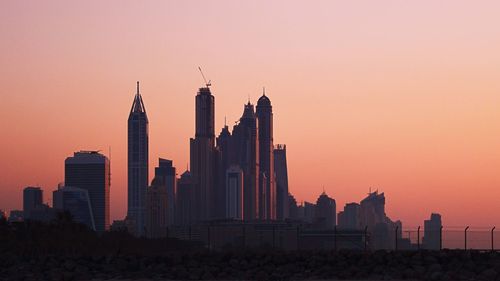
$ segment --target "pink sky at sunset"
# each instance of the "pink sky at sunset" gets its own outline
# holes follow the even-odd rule
[[[211,80],[216,101],[216,133],[220,132],[226,115],[230,126],[240,117],[249,96],[254,104],[265,86],[274,110],[274,142],[287,144],[289,188],[298,201],[315,201],[323,189],[337,201],[337,212],[348,202],[361,200],[371,187],[386,193],[386,211],[391,219],[401,219],[406,226],[422,225],[432,212],[442,213],[444,225],[462,225],[481,226],[500,225],[500,30],[500,1],[449,1],[94,1],[1,1],[0,6],[0,93],[2,104],[0,115],[0,210],[22,208],[22,189],[29,185],[40,185],[44,190],[45,201],[51,202],[52,192],[64,178],[64,159],[78,150],[102,150],[106,155],[112,147],[111,219],[122,219],[126,212],[127,120],[137,81],[141,81],[141,90],[150,122],[150,174],[154,172],[158,157],[172,159],[180,175],[189,161],[189,138],[194,135],[194,96],[203,82],[198,70],[199,65]]]

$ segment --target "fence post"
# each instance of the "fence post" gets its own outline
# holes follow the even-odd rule
[[[469,226],[467,226],[464,231],[464,250],[467,250],[467,231],[469,228]]]
[[[439,235],[439,250],[442,250],[442,232],[443,226],[440,226]]]
[[[246,233],[245,226],[243,223],[242,228],[243,244],[243,248],[247,247],[246,246]]]
[[[364,250],[367,251],[367,232],[368,226],[365,226],[364,233]]]
[[[209,224],[207,227],[207,239],[208,249],[210,252],[211,246],[211,237],[210,233],[211,235],[210,231],[211,229]]]
[[[395,250],[398,250],[398,232],[399,226],[396,226],[395,231]]]
[[[417,231],[417,249],[420,250],[420,228],[422,227],[418,226]]]
[[[337,226],[334,226],[334,249],[336,252],[337,248]]]
[[[491,250],[494,251],[494,231],[496,227],[494,226],[491,231]]]
[[[300,229],[299,230],[299,225],[297,225],[296,230],[296,236],[297,250],[299,250],[299,235],[300,237],[299,233]]]
[[[276,229],[275,231],[275,226],[273,225],[272,229],[273,233],[272,237],[273,235],[273,249],[275,249],[276,248],[275,243],[276,238],[275,240],[275,235]]]

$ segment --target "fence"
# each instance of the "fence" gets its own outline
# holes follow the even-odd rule
[[[436,229],[425,230],[422,228],[408,228],[404,229],[400,238],[409,240],[413,245],[417,245],[417,248],[426,249],[456,249],[479,250],[500,250],[500,234],[496,234],[496,227],[482,227],[465,226],[461,227],[443,227]]]
[[[379,249],[398,250],[417,250],[421,249],[438,250],[442,249],[493,250],[500,250],[500,234],[496,235],[495,227],[448,227],[424,230],[424,227],[387,229],[379,230],[375,229],[370,231],[366,228],[359,230],[334,229],[322,230],[308,228],[300,225],[278,224],[229,224],[225,225],[204,225],[180,227],[172,227],[167,230],[167,236],[181,239],[202,242],[208,249],[243,248],[271,248],[287,250],[307,249],[312,250],[318,249],[337,250],[345,249],[360,250],[375,250]]]

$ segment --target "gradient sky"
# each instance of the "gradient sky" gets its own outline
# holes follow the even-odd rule
[[[287,143],[290,190],[298,200],[315,201],[323,189],[337,200],[337,211],[347,202],[360,201],[371,188],[386,192],[386,210],[391,219],[402,219],[405,226],[421,225],[431,212],[441,212],[445,226],[465,225],[478,226],[500,225],[500,30],[500,1],[287,1],[0,1],[0,130],[0,209],[22,208],[22,187],[39,184],[45,191],[45,200],[51,202],[51,192],[64,178],[64,159],[79,149],[112,151],[111,218],[122,219],[126,212],[126,122],[135,91],[135,82],[139,80],[150,122],[150,174],[160,157],[173,159],[179,174],[185,170],[189,157],[189,139],[194,133],[194,97],[203,80],[196,67],[202,66],[207,77],[212,80],[212,91],[216,98],[216,126],[218,134],[226,116],[230,125],[240,117],[248,97],[255,103],[264,87],[274,106],[275,143]]]

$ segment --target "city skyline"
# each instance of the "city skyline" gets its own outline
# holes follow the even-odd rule
[[[179,52],[179,47],[191,44],[193,39],[174,35],[179,41],[172,47],[149,33],[141,34],[159,15],[146,8],[139,13],[152,13],[152,21],[140,21],[130,34],[121,32],[121,39],[112,44],[105,40],[87,52],[76,47],[66,52],[50,43],[42,44],[39,49],[28,45],[38,37],[65,34],[67,28],[57,27],[54,34],[48,31],[53,23],[41,25],[39,32],[23,30],[53,11],[40,7],[43,12],[25,11],[39,16],[21,23],[0,12],[6,22],[13,24],[19,34],[4,30],[9,40],[0,56],[10,67],[0,75],[8,107],[1,125],[8,133],[2,140],[4,158],[1,162],[0,209],[20,209],[22,189],[26,186],[40,186],[46,191],[44,200],[51,202],[51,192],[64,177],[61,163],[69,154],[82,149],[99,149],[106,152],[111,145],[111,219],[122,219],[127,211],[126,125],[123,121],[130,106],[135,81],[140,80],[150,122],[149,179],[153,178],[156,158],[173,159],[180,177],[189,161],[189,138],[193,136],[194,121],[193,94],[203,82],[196,69],[198,65],[203,66],[207,76],[214,81],[212,89],[217,101],[215,131],[223,127],[225,115],[230,125],[241,116],[241,107],[249,97],[255,105],[264,85],[274,105],[275,140],[287,144],[289,188],[298,201],[314,202],[323,189],[341,206],[364,197],[371,187],[384,192],[391,198],[387,207],[389,216],[411,225],[421,224],[432,212],[440,212],[446,225],[468,224],[489,225],[497,223],[500,178],[497,171],[500,166],[499,84],[496,80],[500,58],[494,51],[500,45],[498,31],[485,28],[496,22],[489,11],[495,11],[496,3],[464,13],[468,5],[459,2],[445,20],[439,19],[444,8],[427,4],[395,4],[421,11],[432,8],[426,15],[436,28],[413,26],[416,16],[406,10],[402,15],[391,14],[389,5],[382,5],[389,15],[389,20],[380,22],[370,32],[354,28],[354,35],[335,30],[321,29],[323,35],[343,40],[322,40],[326,45],[317,56],[305,52],[308,39],[316,43],[319,39],[305,33],[313,28],[335,23],[319,12],[320,8],[308,8],[305,13],[319,13],[318,20],[309,25],[291,19],[298,11],[285,12],[275,28],[248,26],[238,21],[235,25],[246,30],[249,35],[262,30],[265,44],[257,40],[261,36],[251,36],[246,43],[255,42],[257,48],[269,51],[254,56],[255,62],[243,57],[252,50],[231,45],[232,52],[223,57],[225,48],[219,44],[206,50],[191,48]],[[96,22],[105,23],[103,32],[92,36],[84,32],[72,45],[103,35],[117,27],[106,18],[108,10],[104,7]],[[166,49],[135,43],[114,57],[108,49],[125,42],[141,42],[136,37],[156,42]],[[302,42],[295,42],[288,32],[275,38],[267,33],[286,30],[287,22],[297,29]],[[409,38],[397,27],[390,27],[391,19],[409,17],[401,23],[416,37]],[[220,28],[216,38],[235,31],[212,21],[209,26]],[[178,9],[193,9],[188,18],[193,19],[206,6],[201,7],[184,6]],[[277,10],[270,4],[269,10],[262,9],[267,24]],[[15,47],[25,50],[32,63],[20,59]],[[73,27],[77,30],[87,30],[82,24],[87,18],[82,16]],[[394,47],[370,40],[383,35]],[[273,58],[279,47],[290,46],[291,50]],[[459,23],[465,19],[475,19],[467,29]],[[339,8],[367,11],[347,4]],[[116,15],[118,22],[124,21],[128,16]],[[443,33],[453,24],[455,33]],[[247,16],[255,16],[257,8],[253,7]],[[23,4],[12,4],[11,9],[21,9]],[[356,43],[371,43],[371,50]],[[171,60],[178,50],[181,60]],[[64,62],[65,58],[76,61],[74,65]],[[341,18],[339,22],[354,24],[350,20]],[[328,46],[339,55],[327,53]],[[237,16],[239,9],[229,7]],[[184,22],[176,17],[175,25]],[[345,49],[358,46],[352,52]],[[475,33],[479,29],[490,32]],[[476,40],[462,41],[462,37]],[[234,57],[243,59],[229,62]]]

